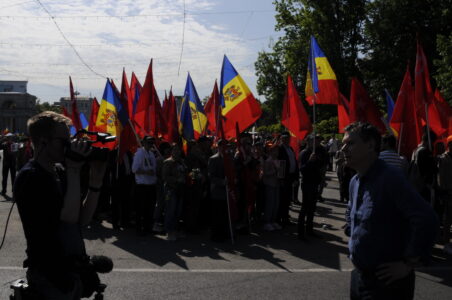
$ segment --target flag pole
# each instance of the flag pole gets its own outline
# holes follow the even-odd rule
[[[400,156],[401,147],[402,139],[403,135],[404,123],[401,123],[401,127],[399,136],[398,145],[398,155]]]
[[[432,151],[431,139],[430,132],[430,124],[428,114],[428,103],[425,103],[425,111],[426,115],[427,131],[428,141],[429,145],[428,146],[430,151]]]
[[[226,176],[225,175],[226,193],[226,198],[228,214],[229,226],[231,238],[231,242],[233,246],[234,244],[234,237],[233,233],[232,222],[230,208],[229,191],[228,181]]]
[[[316,94],[314,90],[313,107],[313,152],[315,155],[316,151]]]

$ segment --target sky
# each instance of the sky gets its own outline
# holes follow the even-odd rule
[[[182,95],[189,71],[201,100],[212,92],[215,79],[220,80],[221,65],[225,54],[248,85],[255,96],[263,100],[256,92],[256,79],[254,65],[259,51],[265,51],[283,33],[275,32],[274,6],[271,0],[76,0],[69,1],[55,0],[0,0],[0,80],[28,80],[28,92],[38,97],[43,102],[54,102],[69,95],[69,76],[71,76],[76,90],[83,96],[94,96],[101,100],[107,77],[112,78],[120,88],[123,67],[129,80],[133,70],[143,84],[150,59],[153,58],[154,82],[161,101],[172,86],[175,95]],[[71,48],[68,42],[73,45],[78,54]],[[184,1],[185,5],[185,30],[184,25]],[[55,25],[48,13],[54,17]]]

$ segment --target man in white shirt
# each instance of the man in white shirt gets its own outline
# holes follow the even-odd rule
[[[156,160],[155,156],[151,150],[153,148],[155,139],[147,135],[142,141],[143,147],[138,149],[134,156],[132,167],[132,171],[135,175],[135,181],[136,183],[134,193],[134,198],[136,213],[136,226],[137,234],[141,236],[151,232],[153,220],[152,219],[156,202],[156,184],[157,180],[156,173]]]

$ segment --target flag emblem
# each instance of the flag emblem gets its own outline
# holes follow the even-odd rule
[[[117,125],[118,127],[118,120],[116,117],[116,116],[115,112],[109,109],[106,109],[106,112],[102,114],[102,118],[100,121],[101,123],[105,125],[109,128],[116,128]]]
[[[224,96],[226,101],[228,101],[232,102],[236,99],[242,95],[242,92],[240,92],[240,87],[236,87],[235,85],[232,85],[225,91]]]

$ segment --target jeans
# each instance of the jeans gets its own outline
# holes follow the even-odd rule
[[[377,299],[388,300],[394,299],[395,300],[404,300],[413,299],[414,295],[415,281],[415,275],[413,271],[404,278],[398,280],[388,285],[386,285],[376,277],[375,273],[367,274],[354,269],[351,274],[350,299],[355,300],[361,299],[364,300],[373,300]]]
[[[165,229],[167,233],[176,231],[178,228],[178,223],[182,213],[183,207],[183,200],[182,193],[177,190],[169,188],[165,188],[165,198],[166,202],[165,209],[166,207],[165,218]]]
[[[265,188],[265,196],[264,217],[264,222],[267,223],[272,223],[276,222],[279,206],[279,195],[280,191],[278,186],[275,187],[266,185]]]

